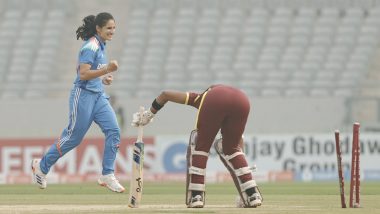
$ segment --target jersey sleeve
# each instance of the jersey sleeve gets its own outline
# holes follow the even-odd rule
[[[96,51],[89,49],[82,49],[80,52],[79,59],[79,63],[82,64],[88,64],[92,65],[95,61],[96,55]]]
[[[197,93],[191,92],[187,92],[187,96],[186,103],[184,104],[192,106],[196,108],[199,108],[200,102],[202,98],[202,95]]]
[[[99,43],[95,37],[91,38],[83,45],[83,46],[80,51],[79,58],[79,63],[82,64],[89,64],[91,65],[95,63],[97,53],[99,49]]]

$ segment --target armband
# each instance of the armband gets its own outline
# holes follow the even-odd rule
[[[155,110],[159,111],[163,106],[164,105],[160,105],[156,100],[155,98],[153,102],[152,101],[152,106]]]

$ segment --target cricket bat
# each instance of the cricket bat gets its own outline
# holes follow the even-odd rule
[[[144,152],[143,131],[143,126],[140,125],[138,128],[138,134],[136,142],[134,143],[133,150],[132,168],[131,172],[130,189],[130,193],[129,197],[128,206],[132,208],[138,208],[141,202],[143,186],[143,170]],[[140,114],[143,114],[144,110],[144,107],[140,107]]]

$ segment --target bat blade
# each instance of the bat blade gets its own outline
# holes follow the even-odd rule
[[[141,202],[143,187],[143,173],[144,151],[144,143],[142,139],[143,137],[143,126],[139,126],[138,129],[138,134],[137,141],[134,143],[133,150],[132,168],[131,172],[130,189],[130,193],[129,197],[128,206],[132,208],[138,208]],[[144,107],[140,107],[140,114],[143,114],[144,110]]]
[[[131,176],[130,185],[130,193],[129,202],[128,206],[132,208],[138,208],[140,204],[142,196],[143,184],[143,172],[144,150],[144,143],[142,142],[136,142],[134,145],[133,152],[133,156]]]

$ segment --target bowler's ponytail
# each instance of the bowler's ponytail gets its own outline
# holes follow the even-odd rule
[[[83,19],[83,25],[81,26],[76,30],[77,39],[78,41],[80,37],[83,40],[87,40],[96,34],[96,30],[95,17],[94,15],[89,15]]]

